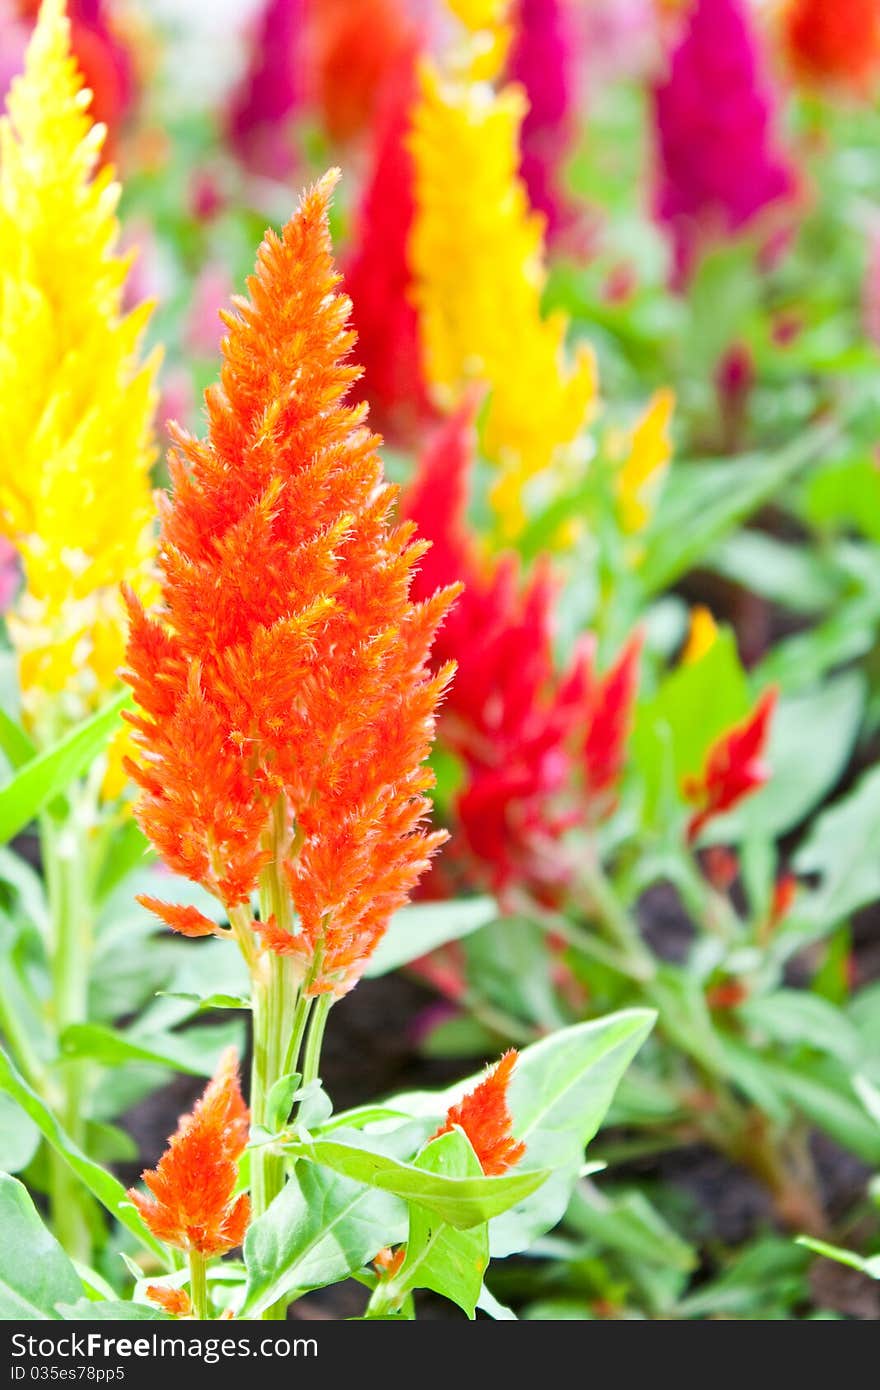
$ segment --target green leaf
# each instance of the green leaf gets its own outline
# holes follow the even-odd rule
[[[865,1258],[847,1249],[812,1238],[800,1236],[795,1243],[825,1258],[830,1259],[857,1270],[875,1280],[880,1280],[880,1255]]]
[[[287,1123],[295,1096],[300,1085],[301,1073],[290,1073],[279,1078],[273,1084],[269,1092],[266,1105],[266,1128],[272,1133],[278,1131]]]
[[[58,1310],[64,1320],[102,1321],[137,1320],[170,1320],[169,1315],[159,1308],[133,1302],[114,1300],[96,1302],[85,1297],[74,1303],[59,1303]]]
[[[549,969],[545,933],[538,925],[526,919],[508,917],[492,922],[469,938],[464,948],[466,959],[466,978],[476,994],[516,1018],[526,1020],[540,1026],[541,1031],[554,1030],[564,1025],[566,1020],[560,1009]]]
[[[866,1113],[853,1092],[846,1070],[831,1059],[818,1058],[788,1063],[767,1060],[764,1065],[768,1075],[781,1093],[817,1126],[823,1129],[845,1147],[870,1164],[880,1163],[880,1130]]]
[[[28,825],[43,808],[85,771],[105,748],[111,734],[119,724],[120,713],[131,697],[128,692],[122,692],[104,709],[74,729],[57,744],[26,763],[0,792],[0,843],[6,843]]]
[[[771,773],[766,785],[727,815],[716,819],[703,839],[707,843],[738,843],[748,835],[776,838],[800,823],[834,787],[847,765],[859,728],[864,704],[865,682],[859,672],[848,672],[813,691],[782,699],[772,719],[766,759]],[[822,729],[822,738],[815,738],[815,730]]]
[[[455,1302],[470,1318],[474,1318],[476,1305],[481,1293],[484,1273],[489,1261],[488,1229],[486,1222],[466,1230],[457,1229],[420,1205],[414,1204],[410,1206],[410,1218],[404,1263],[393,1281],[396,1290],[404,1293],[418,1289],[428,1289]],[[478,1181],[482,1174],[479,1160],[463,1132],[455,1129],[432,1140],[414,1160],[414,1167],[426,1174],[452,1181]]]
[[[403,1162],[370,1146],[370,1137],[351,1131],[342,1139],[343,1132],[336,1130],[337,1138],[292,1144],[288,1151],[330,1168],[341,1174],[423,1206],[454,1227],[466,1229],[485,1222],[526,1198],[550,1176],[546,1170],[513,1171],[503,1176],[487,1177],[480,1171],[477,1177],[455,1177],[440,1171],[424,1170],[412,1163]]]
[[[664,679],[653,699],[643,703],[638,710],[632,743],[633,756],[643,777],[646,819],[652,824],[665,801],[664,794],[678,799],[682,778],[701,772],[709,748],[719,735],[729,729],[747,714],[752,704],[748,681],[739,658],[733,633],[723,628],[713,645],[700,660],[679,666]]]
[[[194,1028],[185,1033],[146,1035],[124,1034],[102,1024],[72,1024],[61,1034],[60,1051],[65,1058],[88,1058],[108,1067],[115,1067],[127,1063],[150,1063],[169,1067],[175,1070],[197,1076],[211,1076],[223,1049],[237,1037],[237,1025],[218,1025],[212,1029]]]
[[[114,1176],[83,1154],[66,1133],[45,1103],[27,1084],[18,1072],[4,1050],[0,1047],[0,1089],[11,1095],[34,1122],[49,1144],[64,1160],[92,1195],[145,1246],[159,1256],[164,1266],[168,1259],[166,1249],[149,1231],[132,1205],[125,1189]]]
[[[201,995],[197,993],[169,991],[158,991],[158,997],[182,1000],[194,1003],[198,1013],[209,1012],[215,1010],[251,1010],[253,1006],[251,999],[247,997],[222,993],[215,993],[208,995]]]
[[[707,556],[706,565],[727,578],[783,607],[796,612],[814,613],[826,608],[838,601],[842,580],[827,559],[802,545],[786,543],[761,531],[743,530],[727,537]]]
[[[824,452],[835,435],[837,426],[813,428],[774,454],[749,455],[723,462],[704,461],[674,464],[670,470],[659,505],[648,533],[641,570],[642,585],[648,594],[667,588],[699,562],[719,541],[775,494],[782,485]]]
[[[821,880],[819,887],[796,909],[795,918],[815,927],[837,924],[858,909],[880,897],[880,768],[874,768],[863,776],[853,791],[826,810],[815,821],[805,842],[794,858],[794,870],[801,875],[818,875]]]
[[[642,1261],[672,1268],[686,1273],[694,1269],[699,1261],[696,1253],[661,1216],[642,1193],[636,1190],[606,1195],[589,1183],[581,1183],[575,1190],[565,1218],[566,1225],[580,1234],[599,1241],[605,1247],[616,1250]]]
[[[267,1211],[250,1226],[245,1241],[244,1252],[248,1275],[242,1317],[255,1318],[269,1305],[303,1291],[341,1281],[362,1268],[387,1244],[397,1244],[406,1237],[406,1206],[390,1194],[379,1192],[314,1164],[301,1163]]]
[[[370,978],[381,976],[406,964],[449,942],[470,934],[498,918],[499,910],[494,898],[483,896],[444,902],[415,904],[397,911],[368,965],[365,974]]]
[[[535,1192],[490,1224],[490,1241],[493,1255],[502,1256],[527,1248],[534,1237],[552,1228],[563,1215],[583,1160],[584,1149],[599,1128],[623,1073],[651,1030],[656,1016],[652,1011],[633,1009],[563,1029],[525,1048],[519,1056],[507,1094],[514,1136],[527,1144],[526,1154],[516,1171],[552,1169],[552,1176]],[[433,1125],[482,1078],[477,1075],[441,1093],[411,1093],[390,1099],[388,1105],[412,1115],[429,1117]]]
[[[759,1046],[761,1034],[767,1040],[789,1045],[803,1046],[824,1052],[836,1057],[844,1065],[851,1068],[858,1065],[862,1049],[856,1029],[844,1013],[826,1000],[805,990],[780,989],[769,994],[748,999],[737,1010],[738,1018],[745,1022],[754,1035],[757,1031]]]
[[[4,1320],[43,1320],[57,1318],[56,1305],[63,1300],[77,1300],[82,1293],[82,1285],[73,1265],[58,1243],[45,1227],[25,1187],[16,1179],[2,1172],[0,1176],[0,1228],[2,1235],[0,1246],[0,1317]]]
[[[35,1154],[40,1142],[40,1133],[37,1127],[10,1096],[0,1091],[0,1168],[6,1173],[19,1172],[27,1166]]]
[[[25,730],[17,723],[0,707],[0,748],[13,769],[19,769],[37,756],[37,748]]]
[[[828,460],[810,479],[805,492],[805,510],[808,519],[815,524],[836,523],[839,527],[847,529],[852,525],[873,541],[880,541],[880,476],[873,455],[865,455]]]

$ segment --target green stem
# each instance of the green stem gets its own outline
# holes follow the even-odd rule
[[[62,821],[46,813],[39,822],[51,920],[50,957],[52,1019],[57,1040],[70,1025],[88,1021],[88,989],[93,942],[90,864],[91,801],[81,789],[69,792],[69,812]],[[81,1187],[63,1159],[53,1151],[50,1160],[50,1201],[54,1233],[69,1255],[87,1265],[91,1262],[91,1239],[81,1199]],[[55,1070],[56,1095],[52,1098],[63,1128],[78,1146],[84,1146],[88,1064],[83,1059],[59,1062]]]
[[[190,1286],[190,1293],[193,1311],[197,1320],[210,1320],[207,1286],[207,1266],[205,1258],[200,1252],[190,1249],[189,1256]]]
[[[309,1028],[303,1064],[302,1085],[303,1090],[314,1081],[319,1073],[321,1050],[326,1023],[333,1000],[333,996],[327,992],[318,997],[312,1016]]]

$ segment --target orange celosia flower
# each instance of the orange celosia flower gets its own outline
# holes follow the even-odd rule
[[[392,913],[407,897],[445,833],[424,830],[432,773],[423,765],[430,748],[436,708],[453,668],[433,674],[427,665],[434,634],[456,592],[451,587],[416,605],[409,596],[413,569],[426,547],[412,540],[414,526],[388,523],[396,491],[385,482],[375,439],[363,426],[366,407],[343,402],[359,370],[345,360],[353,344],[347,297],[338,293],[326,213],[335,173],[307,193],[281,237],[267,233],[246,298],[233,300],[220,383],[206,394],[210,432],[203,442],[178,430],[170,465],[173,491],[160,505],[164,611],[150,618],[132,598],[128,678],[140,709],[132,719],[144,760],[129,769],[142,790],[138,811],[141,825],[168,865],[211,890],[228,911],[246,906],[267,865],[282,869],[298,919],[298,932],[264,924],[271,948],[299,957],[307,991],[343,993],[356,981]],[[177,908],[159,914],[178,929],[209,929]]]
[[[464,1131],[476,1154],[486,1175],[500,1175],[519,1161],[525,1153],[525,1144],[514,1139],[510,1131],[512,1121],[507,1102],[507,1090],[518,1055],[516,1049],[509,1049],[487,1073],[483,1080],[457,1104],[450,1108],[444,1122],[433,1137],[449,1132],[456,1126]]]
[[[179,1125],[156,1169],[143,1172],[143,1180],[153,1196],[146,1196],[130,1188],[128,1195],[154,1236],[183,1251],[195,1251],[206,1257],[220,1255],[242,1243],[251,1208],[247,1195],[234,1196],[239,1161],[248,1142],[249,1113],[240,1091],[236,1052],[229,1048],[192,1113],[181,1118]]]
[[[312,51],[311,60],[317,89],[316,94],[326,129],[334,140],[346,140],[363,131],[369,123],[386,80],[401,54],[411,44],[414,28],[400,0],[313,0],[308,9]]]
[[[192,1306],[188,1292],[184,1289],[179,1289],[158,1285],[149,1285],[146,1290],[146,1295],[149,1300],[161,1307],[173,1317],[189,1316],[192,1312]]]

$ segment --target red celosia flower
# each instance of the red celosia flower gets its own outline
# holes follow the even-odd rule
[[[313,67],[317,89],[316,95],[326,129],[334,140],[347,140],[364,130],[372,117],[385,80],[396,64],[398,57],[411,43],[413,29],[401,0],[311,0],[309,7]]]
[[[375,438],[363,426],[366,408],[343,403],[358,369],[345,361],[355,338],[346,325],[350,304],[336,289],[326,209],[336,176],[329,176],[307,194],[280,238],[268,233],[245,299],[228,316],[221,384],[207,392],[209,434],[204,442],[178,431],[170,464],[173,492],[161,501],[164,612],[149,618],[132,598],[128,677],[140,711],[131,718],[144,758],[129,769],[140,787],[139,822],[169,866],[202,884],[230,910],[248,903],[265,866],[275,857],[286,875],[300,930],[290,941],[272,943],[299,957],[311,992],[343,992],[356,981],[393,911],[405,901],[443,835],[424,830],[432,774],[423,764],[431,745],[436,706],[451,676],[450,666],[433,675],[428,666],[432,638],[455,594],[448,588],[420,604],[410,601],[411,571],[426,547],[412,540],[413,526],[387,522],[395,491],[384,480]]]
[[[422,366],[417,312],[411,298],[412,280],[408,258],[408,247],[414,215],[414,163],[407,144],[411,113],[417,93],[416,64],[418,45],[413,40],[400,56],[386,82],[373,126],[371,161],[355,222],[354,252],[345,269],[345,283],[353,303],[353,323],[358,335],[358,354],[365,370],[362,387],[375,421],[386,435],[406,438],[431,412]]]
[[[783,20],[784,40],[793,68],[805,81],[845,85],[863,95],[868,94],[880,68],[880,2],[875,0],[789,0]]]
[[[749,717],[719,738],[710,748],[702,774],[685,779],[684,792],[686,799],[698,807],[689,822],[687,833],[689,842],[693,842],[711,819],[731,809],[745,797],[762,786],[770,775],[764,756],[770,723],[777,699],[777,690],[771,689],[764,694]]]
[[[154,1236],[183,1251],[196,1251],[205,1256],[218,1256],[242,1243],[251,1209],[247,1195],[234,1196],[239,1161],[248,1142],[249,1113],[240,1092],[236,1050],[228,1049],[192,1113],[183,1117],[156,1169],[145,1171],[142,1175],[151,1197],[130,1189],[128,1195]]]
[[[450,1107],[444,1122],[433,1137],[449,1132],[456,1126],[463,1130],[470,1142],[486,1175],[500,1175],[519,1161],[525,1153],[526,1145],[514,1139],[511,1133],[511,1117],[507,1103],[507,1090],[518,1055],[515,1049],[509,1049],[497,1064],[489,1070],[483,1080],[457,1104]]]
[[[157,1285],[149,1285],[146,1289],[146,1295],[149,1300],[161,1307],[173,1317],[189,1316],[192,1312],[191,1300],[186,1290]]]
[[[729,1010],[739,1007],[749,996],[748,986],[740,980],[728,979],[718,983],[708,989],[706,995],[706,1001],[709,1008],[715,1010]]]
[[[568,872],[558,847],[561,834],[587,814],[606,815],[614,801],[610,794],[620,774],[634,691],[639,644],[635,639],[601,682],[591,679],[591,643],[581,642],[564,673],[557,672],[553,650],[553,613],[556,587],[547,563],[538,564],[528,581],[521,585],[516,557],[508,556],[483,564],[465,522],[472,455],[474,403],[473,398],[443,425],[423,457],[403,509],[433,546],[421,563],[414,591],[425,597],[455,578],[464,582],[465,591],[438,637],[438,653],[457,662],[457,675],[444,712],[444,736],[465,763],[467,780],[456,807],[470,852],[490,870],[493,887],[499,891],[516,880],[553,892]],[[576,791],[576,766],[584,767],[584,792]]]
[[[406,1245],[400,1245],[395,1252],[389,1247],[385,1247],[377,1253],[373,1261],[374,1267],[381,1278],[390,1279],[399,1271],[405,1259],[406,1253]]]

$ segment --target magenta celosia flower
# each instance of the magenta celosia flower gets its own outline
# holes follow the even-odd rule
[[[283,180],[295,164],[295,151],[290,126],[291,118],[302,104],[304,73],[303,50],[306,0],[266,0],[255,31],[249,64],[242,83],[233,99],[228,121],[230,139],[234,149],[245,164],[256,173]]]
[[[548,239],[552,241],[571,225],[574,213],[560,185],[565,161],[570,153],[576,130],[576,37],[571,0],[519,0],[516,12],[516,35],[510,58],[509,75],[524,87],[530,105],[521,129],[521,174],[528,190],[531,205],[545,215]]]
[[[675,254],[675,278],[679,284],[687,278],[702,245],[714,237],[733,235],[749,226],[770,205],[793,194],[796,184],[794,173],[776,141],[774,97],[766,79],[757,42],[743,0],[697,0],[670,59],[667,77],[655,90],[657,161],[656,217],[669,228]]]

